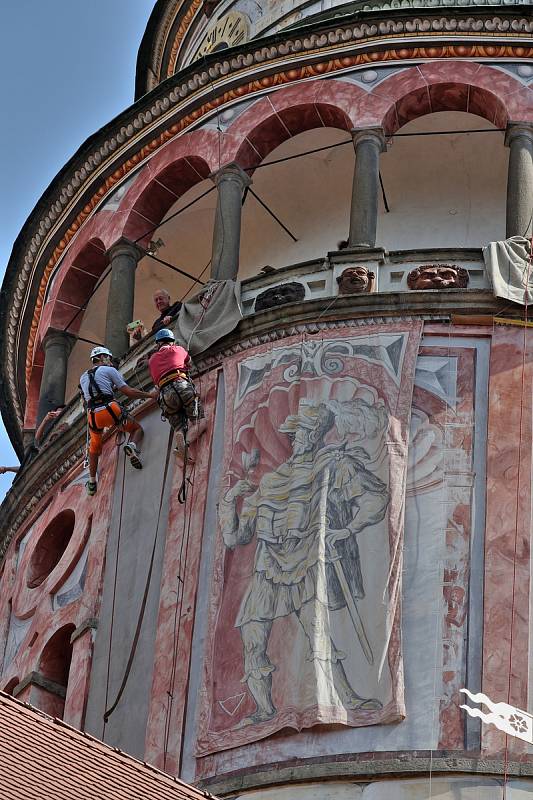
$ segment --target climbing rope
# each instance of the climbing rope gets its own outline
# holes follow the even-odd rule
[[[187,481],[187,463],[189,446],[187,437],[188,427],[187,419],[184,413],[184,421],[182,431],[184,442],[183,464],[182,477],[182,482],[178,494],[178,502],[183,505],[186,501],[187,497],[187,489],[186,485]]]
[[[116,697],[112,705],[104,711],[103,719],[105,724],[118,705],[127,684],[139,640],[146,607],[151,581],[158,537],[159,527],[163,503],[174,431],[171,428],[168,443],[161,488],[156,525],[148,571],[141,605],[137,621],[136,628],[124,674],[121,684]],[[111,636],[114,622],[114,605],[111,620]],[[119,523],[119,531],[122,523],[122,502]],[[109,663],[111,656],[111,647],[109,653]],[[108,668],[108,681],[109,679],[109,666]]]
[[[194,498],[194,479],[196,464],[193,464],[191,475],[191,486],[192,494],[188,514],[185,507],[183,511],[183,526],[178,559],[176,603],[174,612],[172,658],[172,663],[169,681],[169,687],[167,691],[168,701],[165,714],[163,768],[165,769],[168,752],[171,724],[172,710],[180,640],[182,611],[185,588],[185,571],[183,566],[187,564],[192,516],[192,509]]]
[[[114,573],[111,617],[108,652],[106,678],[105,707],[107,707],[108,701],[110,672],[111,662],[111,657],[113,642],[113,625],[115,612],[119,557],[120,557],[120,550],[122,527],[123,506],[124,498],[125,474],[125,468],[126,460],[124,456],[123,463],[120,504],[119,511],[119,521],[117,539],[117,548],[115,562],[115,569]],[[105,731],[107,720],[104,715],[103,723],[102,740],[105,740]]]

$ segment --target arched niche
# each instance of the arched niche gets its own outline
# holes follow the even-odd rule
[[[40,678],[33,702],[43,711],[59,718],[63,717],[65,701],[69,678],[70,667],[72,656],[72,646],[70,639],[75,629],[75,625],[66,625],[54,633],[45,645],[41,653],[38,666],[38,673]]]

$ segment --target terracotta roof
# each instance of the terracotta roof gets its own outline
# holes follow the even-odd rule
[[[118,800],[204,800],[212,796],[166,774],[69,726],[61,720],[52,718],[0,691],[0,797],[4,800],[54,800]]]

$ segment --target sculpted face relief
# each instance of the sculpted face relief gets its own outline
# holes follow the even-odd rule
[[[369,270],[364,266],[358,266],[356,267],[348,267],[337,278],[337,282],[339,286],[339,294],[358,294],[369,293],[374,290],[375,278],[375,274]]]
[[[466,288],[468,284],[469,278],[467,270],[461,267],[454,265],[425,265],[416,268],[409,273],[407,280],[408,287],[414,290],[460,288]]]
[[[255,302],[255,311],[260,311],[279,306],[287,303],[298,302],[304,299],[305,295],[305,289],[302,283],[295,282],[291,282],[286,284],[275,286],[266,290],[258,295]]]

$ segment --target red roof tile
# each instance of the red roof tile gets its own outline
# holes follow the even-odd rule
[[[61,720],[52,718],[0,691],[0,800],[76,800],[203,800],[212,796],[166,774],[69,726]]]

